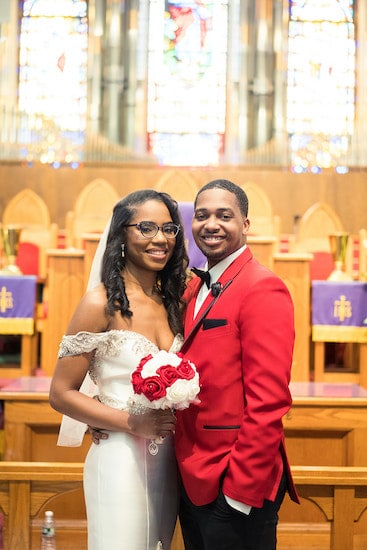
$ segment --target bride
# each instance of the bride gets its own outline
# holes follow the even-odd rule
[[[77,307],[60,345],[59,355],[50,390],[50,404],[54,409],[80,422],[84,433],[85,425],[94,426],[108,433],[108,438],[100,440],[98,445],[91,444],[84,466],[84,490],[87,513],[89,550],[169,550],[176,521],[178,486],[172,434],[175,426],[175,415],[169,410],[148,409],[140,415],[129,412],[128,401],[131,391],[130,375],[144,356],[163,350],[174,352],[179,351],[182,343],[181,298],[185,285],[187,258],[182,227],[176,203],[169,195],[151,190],[141,190],[132,193],[118,202],[114,208],[99,275],[101,283],[87,291]],[[79,390],[88,372],[96,385],[94,398]],[[158,438],[162,441],[156,454],[151,454],[149,446],[151,441]]]

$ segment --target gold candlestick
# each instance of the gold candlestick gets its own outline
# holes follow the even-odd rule
[[[345,261],[349,236],[349,234],[344,232],[340,232],[329,235],[329,240],[335,266],[334,270],[330,275],[327,280],[330,281],[340,282],[343,281],[352,281],[352,277],[345,273]]]
[[[16,258],[17,258],[19,242],[22,229],[20,226],[10,225],[3,225],[0,230],[3,243],[4,250],[6,258],[6,263],[4,267],[0,270],[0,275],[21,275],[22,273],[18,266],[16,264]]]

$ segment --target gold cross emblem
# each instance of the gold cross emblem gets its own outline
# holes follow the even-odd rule
[[[343,322],[346,318],[350,318],[352,315],[352,305],[350,301],[346,299],[345,295],[341,295],[339,299],[334,301],[334,314],[333,312],[334,317],[338,317],[341,322]]]
[[[13,302],[13,296],[11,291],[7,291],[6,287],[4,286],[3,286],[0,291],[0,311],[1,313],[5,313],[7,309],[11,309],[14,307]]]

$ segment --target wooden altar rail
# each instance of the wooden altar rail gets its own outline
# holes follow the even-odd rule
[[[37,528],[39,534],[41,521],[37,516],[46,506],[52,508],[52,498],[82,487],[83,463],[11,462],[0,462],[0,507],[5,517],[4,534],[4,550],[32,550],[32,538],[36,541],[33,531]],[[292,468],[296,485],[301,497],[311,501],[320,508],[330,526],[330,550],[356,550],[358,546],[354,545],[354,527],[367,507],[367,468],[345,467],[328,467],[298,466]],[[83,548],[81,539],[74,536],[71,529],[72,519],[69,524],[58,525],[58,539],[62,534],[62,530],[69,532],[69,543],[63,542],[62,549]],[[179,530],[177,530],[170,550],[181,550],[183,546]],[[86,527],[85,523],[79,521],[79,531],[85,531]],[[279,535],[279,548],[285,550]],[[291,529],[291,524],[287,524],[288,530]]]

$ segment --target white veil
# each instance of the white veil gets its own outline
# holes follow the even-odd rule
[[[65,415],[63,415],[58,438],[57,445],[61,446],[76,447],[81,445],[87,428],[86,424],[78,421]],[[112,216],[106,226],[103,232],[94,257],[87,286],[87,291],[98,285],[101,281],[101,271],[102,261],[107,242],[107,238],[110,227]],[[96,386],[88,374],[87,374],[84,379],[79,391],[87,395],[92,396],[95,394]]]

